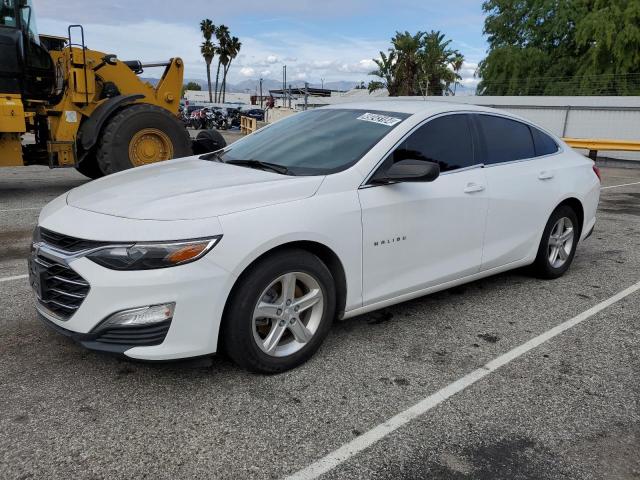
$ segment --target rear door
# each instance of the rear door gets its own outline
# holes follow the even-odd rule
[[[487,270],[522,260],[537,249],[540,236],[557,197],[556,175],[558,146],[548,135],[522,122],[510,118],[487,114],[474,114],[474,119],[478,128],[487,184],[489,204],[481,270]]]

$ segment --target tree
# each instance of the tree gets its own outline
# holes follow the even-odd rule
[[[203,35],[204,41],[201,45],[201,53],[206,63],[207,78],[207,82],[210,102],[213,102],[211,86],[211,77],[210,66],[216,52],[216,49],[211,40],[216,28],[212,21],[209,19],[203,19],[200,24],[200,29]]]
[[[182,88],[181,97],[183,97],[186,90],[195,91],[201,91],[202,88],[201,85],[195,82],[191,81],[187,82],[189,83],[184,84]]]
[[[215,30],[215,34],[218,41],[218,61],[216,77],[215,88],[216,95],[215,98],[216,103],[220,101],[220,98],[218,89],[220,70],[221,65],[223,60],[228,61],[227,45],[230,38],[229,33],[229,29],[226,25],[221,25]]]
[[[374,80],[370,81],[367,87],[367,88],[370,94],[371,93],[377,90],[381,89],[385,87],[384,83],[380,81],[372,81]]]
[[[457,86],[461,77],[459,73],[462,68],[464,64],[464,58],[461,54],[457,54],[454,59],[452,63],[452,67],[454,72],[456,75],[456,79],[454,83],[453,95],[455,95],[457,88]]]
[[[242,45],[242,44],[236,36],[230,38],[227,42],[225,52],[227,56],[227,60],[224,66],[222,85],[221,89],[222,91],[222,103],[224,103],[226,98],[226,81],[228,72],[230,68],[232,62],[238,55]]]
[[[486,58],[479,65],[478,73],[481,79],[477,92],[486,95],[597,95],[602,94],[625,95],[640,94],[640,2],[636,0],[485,0],[482,8],[487,14],[484,27],[489,43],[489,50]]]
[[[371,74],[378,76],[383,80],[382,84],[388,89],[390,96],[441,95],[452,92],[450,85],[460,79],[458,72],[462,65],[464,58],[460,52],[449,47],[451,40],[445,40],[445,35],[438,31],[412,33],[406,32],[397,32],[392,39],[392,45],[387,54],[380,52],[380,59],[373,59],[379,68]],[[378,87],[378,82],[371,82],[369,87],[370,91]],[[460,67],[456,70],[458,62]]]
[[[388,56],[384,52],[380,52],[380,59],[373,59],[379,68],[370,74],[380,77],[383,81],[381,82],[382,88],[387,87],[390,96],[397,96],[396,88],[395,69],[396,52],[390,49]]]

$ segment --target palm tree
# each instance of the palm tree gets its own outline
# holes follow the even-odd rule
[[[395,75],[399,82],[399,88],[398,95],[415,95],[419,93],[420,89],[419,77],[421,65],[420,58],[422,44],[423,32],[419,32],[413,35],[405,31],[404,33],[396,32],[396,36],[392,38],[392,47],[397,53],[397,61],[395,67]]]
[[[422,32],[413,35],[408,32],[397,32],[392,39],[392,45],[387,54],[380,52],[380,59],[373,59],[379,68],[370,74],[380,77],[387,88],[390,96],[406,95],[410,96],[421,95],[442,95],[444,91],[451,92],[450,85],[454,83],[461,78],[458,72],[462,67],[465,58],[457,51],[449,47],[451,40],[445,40],[445,36],[436,30],[428,33]],[[377,82],[372,82],[372,88],[377,87]]]
[[[454,85],[453,95],[455,95],[457,88],[458,81],[461,77],[459,73],[464,63],[464,56],[458,52],[454,57],[451,65],[455,74],[456,74],[456,79]]]
[[[395,70],[396,52],[390,49],[389,55],[387,55],[383,52],[380,52],[380,59],[375,59],[373,60],[379,68],[370,74],[380,77],[384,82],[374,82],[375,84],[380,83],[387,88],[390,96],[397,96],[396,82],[394,74]]]
[[[220,70],[221,65],[223,57],[228,59],[227,48],[227,44],[229,40],[229,29],[226,25],[221,25],[215,29],[215,34],[218,41],[218,63],[216,76],[215,89],[216,94],[215,97],[216,104],[220,99],[218,89]]]
[[[449,90],[450,85],[460,78],[457,72],[452,71],[451,65],[456,61],[462,63],[465,59],[459,51],[449,48],[451,40],[445,40],[445,35],[438,31],[432,31],[425,34],[422,43],[421,63],[422,67],[422,81],[427,85],[427,93],[430,95],[440,95]]]
[[[216,52],[215,46],[212,44],[211,39],[215,31],[216,27],[210,19],[203,19],[200,24],[200,28],[204,38],[204,42],[201,45],[201,53],[205,60],[206,64],[208,89],[210,102],[214,101],[212,98],[211,79],[210,66]]]
[[[232,62],[238,55],[242,45],[238,38],[234,36],[228,41],[227,46],[226,52],[228,56],[228,60],[224,67],[223,79],[222,84],[222,102],[225,103],[226,91],[226,82],[227,74],[230,68]]]

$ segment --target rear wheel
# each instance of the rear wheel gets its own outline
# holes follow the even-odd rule
[[[326,266],[318,257],[304,250],[287,250],[272,255],[253,267],[241,280],[239,286],[231,297],[224,317],[222,335],[224,349],[235,362],[248,370],[264,373],[277,373],[299,366],[311,357],[319,347],[329,331],[335,311],[335,289],[332,275]]]
[[[559,277],[567,271],[573,260],[579,239],[580,227],[576,213],[572,208],[566,205],[561,205],[551,215],[545,227],[533,268],[535,275],[541,278],[552,279]]]
[[[157,106],[146,104],[136,104],[123,109],[109,120],[103,131],[97,152],[97,159],[100,170],[106,174],[161,161],[191,155],[191,141],[188,133],[180,121],[168,111]]]

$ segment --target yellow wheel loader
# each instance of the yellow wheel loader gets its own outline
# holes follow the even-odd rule
[[[177,117],[183,77],[183,61],[178,57],[165,62],[147,64],[137,61],[121,61],[114,55],[86,49],[82,25],[70,25],[67,38],[37,35],[32,0],[0,0],[0,166],[47,165],[52,168],[73,167],[91,179],[136,166],[218,149],[226,145],[219,132],[210,131],[202,132],[197,141],[192,143],[184,125]],[[138,78],[144,69],[150,67],[164,67],[164,74],[155,86]],[[78,36],[80,43],[72,43]]]

